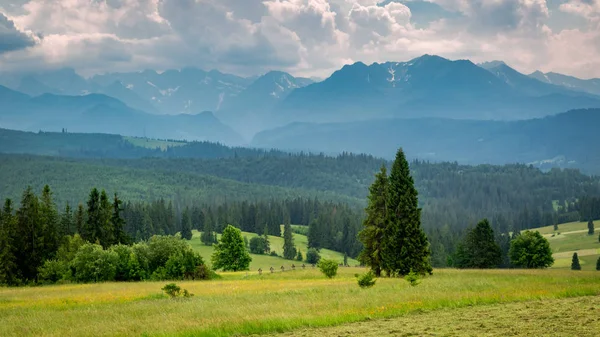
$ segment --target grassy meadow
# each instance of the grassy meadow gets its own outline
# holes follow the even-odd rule
[[[277,257],[266,255],[251,254],[252,260],[250,267],[250,271],[255,271],[260,268],[267,272],[271,266],[279,271],[282,264],[287,270],[293,263],[297,266],[302,265],[303,262],[292,261]],[[211,264],[210,258],[213,252],[213,247],[204,245],[200,240],[200,232],[193,230],[193,238],[189,242],[191,246],[201,254],[207,264]],[[293,235],[296,248],[301,251],[304,258],[306,258],[306,253],[308,249],[308,242],[306,236],[294,233]],[[280,257],[283,253],[283,247],[284,241],[282,237],[273,236],[269,236],[271,250],[276,252]],[[321,249],[320,254],[322,258],[332,259],[343,263],[343,255],[342,253],[326,249]],[[256,233],[242,232],[242,235],[249,240],[257,235]],[[352,258],[348,258],[348,265],[353,266],[359,265],[359,262]]]
[[[365,272],[363,268],[341,268],[337,277],[330,280],[314,269],[279,272],[260,276],[256,273],[223,273],[221,280],[176,282],[196,296],[186,299],[171,299],[162,294],[160,288],[167,282],[111,283],[15,288],[0,288],[0,336],[104,336],[127,335],[162,336],[217,336],[274,333],[377,319],[400,317],[437,309],[452,310],[474,306],[567,298],[590,295],[600,295],[600,278],[596,272],[575,272],[564,270],[435,270],[433,276],[425,278],[417,287],[411,287],[404,279],[380,279],[373,289],[360,289],[353,274]]]
[[[587,222],[572,222],[558,225],[558,231],[554,230],[553,226],[549,226],[536,229],[549,241],[552,249],[555,262],[552,268],[566,269],[570,269],[573,253],[577,252],[579,257],[582,270],[595,270],[598,257],[600,257],[600,243],[597,238],[600,232],[600,223],[596,223],[597,228],[594,235],[588,235],[588,231]]]

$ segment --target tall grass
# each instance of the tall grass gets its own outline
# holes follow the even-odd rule
[[[198,335],[219,336],[286,331],[300,327],[327,326],[373,318],[398,316],[415,311],[552,298],[559,298],[600,294],[600,278],[596,272],[576,272],[556,270],[494,270],[478,271],[436,270],[434,276],[425,278],[419,286],[411,287],[403,279],[380,279],[373,289],[359,289],[353,274],[365,271],[358,268],[341,268],[337,277],[331,280],[325,278],[316,270],[299,270],[273,274],[225,273],[223,280],[198,282],[179,282],[178,284],[195,294],[194,298],[178,300],[167,299],[160,294],[165,282],[125,283],[111,283],[88,285],[70,285],[14,289],[0,288],[0,336],[70,336],[155,335]]]

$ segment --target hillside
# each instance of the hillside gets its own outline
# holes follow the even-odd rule
[[[600,148],[595,148],[600,144],[596,138],[596,125],[600,124],[600,109],[571,111],[546,118],[512,122],[467,120],[431,119],[406,119],[378,120],[350,123],[328,124],[297,123],[260,133],[254,137],[252,145],[267,148],[275,146],[282,149],[313,151],[321,151],[332,154],[346,151],[371,154],[391,159],[398,147],[403,147],[409,157],[435,161],[455,161],[466,164],[486,164],[529,163],[541,168],[559,167],[579,168],[591,173],[600,173]]]
[[[277,252],[278,256],[263,255],[251,254],[252,260],[250,267],[250,271],[254,272],[260,268],[267,274],[271,266],[279,272],[282,265],[287,269],[290,269],[292,264],[295,264],[298,270],[303,263],[307,265],[307,268],[312,268],[305,262],[300,262],[293,260],[287,260],[280,257],[283,253],[283,245],[284,239],[280,236],[274,236],[270,235],[269,239],[271,250]],[[200,242],[200,233],[193,230],[193,238],[189,242],[192,247],[200,253],[208,264],[211,264],[210,258],[214,250],[213,246],[206,246]],[[306,258],[307,249],[307,236],[293,233],[294,243],[297,249],[302,252],[302,255]],[[320,254],[322,258],[337,260],[341,264],[343,261],[343,254],[338,252],[327,249],[321,249]],[[242,235],[249,240],[258,235],[254,233],[242,232]],[[348,262],[349,266],[357,266],[359,262],[349,257]],[[220,238],[220,234],[217,236]]]
[[[559,229],[555,231],[553,226],[532,229],[540,232],[549,241],[554,254],[555,263],[551,268],[570,269],[573,253],[577,252],[583,270],[596,270],[596,262],[600,256],[600,244],[599,240],[600,222],[596,221],[596,231],[594,235],[588,235],[588,231],[587,222],[576,222],[557,225]]]

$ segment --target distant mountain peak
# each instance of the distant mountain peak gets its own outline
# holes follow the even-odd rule
[[[480,67],[488,70],[494,68],[501,66],[505,66],[508,67],[508,65],[503,61],[498,60],[494,60],[494,61],[485,62],[477,64]]]

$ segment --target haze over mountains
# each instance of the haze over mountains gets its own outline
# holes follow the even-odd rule
[[[42,73],[0,73],[0,128],[35,131],[59,131],[65,128],[72,132],[97,132],[160,138],[215,141],[231,145],[247,145],[288,149],[333,152],[346,151],[365,152],[389,158],[397,146],[402,146],[414,157],[436,160],[456,160],[467,163],[548,162],[585,166],[589,159],[581,159],[571,149],[579,144],[561,135],[552,139],[551,134],[560,133],[559,123],[567,121],[586,128],[597,123],[598,110],[568,113],[556,118],[543,118],[576,109],[600,108],[600,79],[583,80],[561,74],[536,72],[529,75],[522,74],[500,61],[477,65],[467,60],[452,61],[433,55],[425,55],[409,61],[366,64],[359,62],[345,66],[320,82],[273,71],[258,77],[245,77],[191,68],[178,70],[111,73],[83,78],[70,68]],[[524,123],[507,121],[536,119]]]

